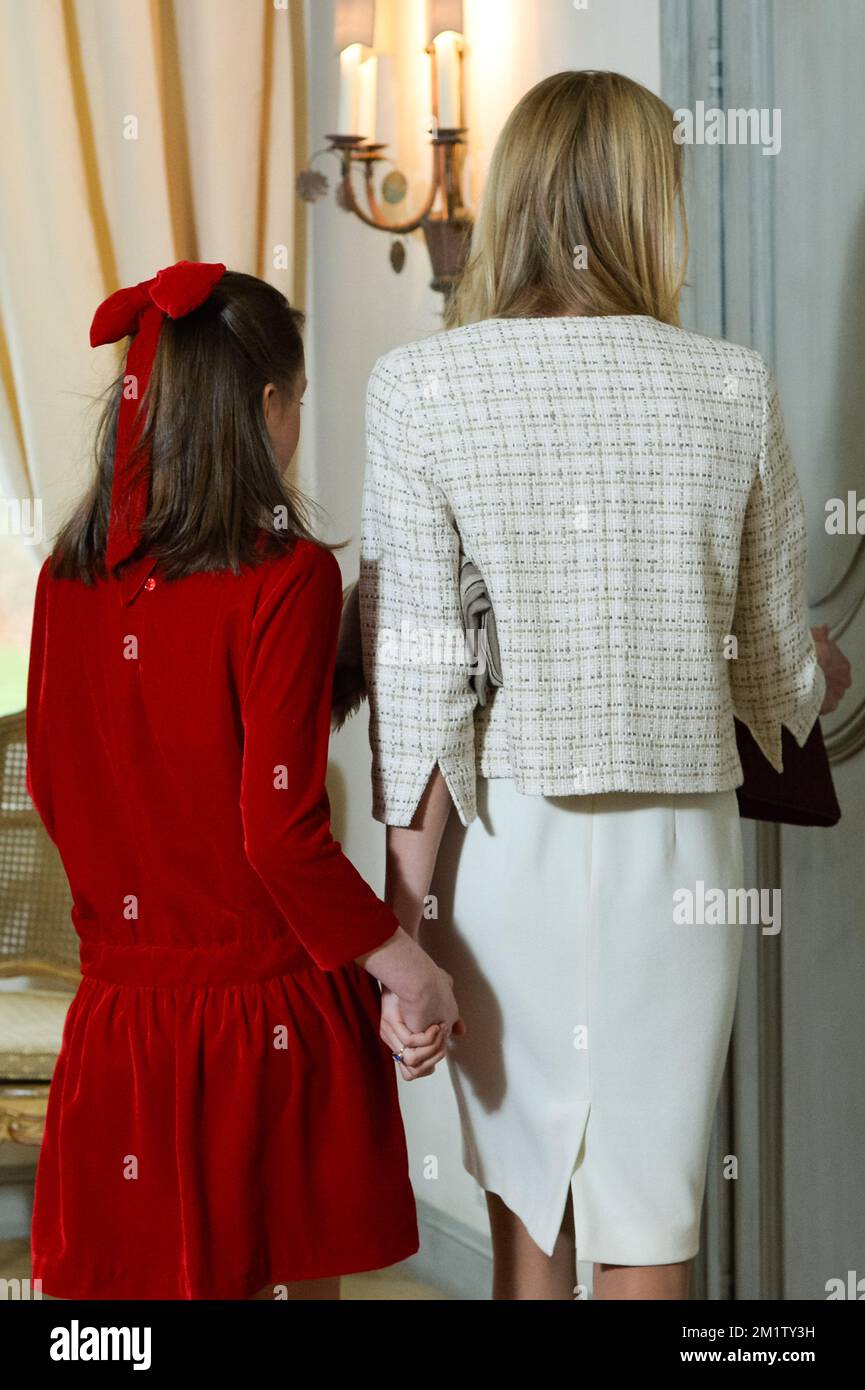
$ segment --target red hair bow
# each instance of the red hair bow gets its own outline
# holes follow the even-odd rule
[[[150,461],[139,453],[137,473],[131,466],[137,440],[138,408],[149,381],[164,316],[176,319],[194,311],[203,304],[227,269],[223,264],[181,261],[158,272],[154,278],[114,292],[97,308],[90,330],[90,344],[94,347],[134,336],[127,355],[117,430],[106,564],[109,573],[136,550],[149,501]]]

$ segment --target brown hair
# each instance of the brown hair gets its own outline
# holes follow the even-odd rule
[[[146,553],[157,558],[169,580],[198,571],[240,567],[290,545],[300,536],[315,540],[308,523],[311,502],[280,476],[265,423],[261,393],[270,381],[285,393],[294,390],[303,372],[302,316],[276,288],[253,276],[227,270],[202,307],[183,318],[164,320],[149,382],[139,407],[145,416],[141,442],[150,446],[151,494],[140,545],[132,560]],[[110,511],[115,436],[124,380],[122,371],[106,392],[95,441],[96,479],[60,533],[53,554],[53,573],[60,578],[78,578],[90,583],[105,575],[105,553]]]
[[[676,325],[679,321],[679,302],[687,259],[687,233],[682,186],[683,146],[674,140],[674,117],[670,108],[645,87],[617,73],[597,71],[561,72],[540,82],[521,99],[508,118],[495,146],[468,264],[447,312],[448,328],[487,318],[567,314],[645,314]],[[577,247],[586,249],[586,268],[574,268]],[[682,255],[677,254],[677,211],[682,225]]]

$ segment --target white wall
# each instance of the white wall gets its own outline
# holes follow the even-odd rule
[[[329,538],[352,538],[352,546],[339,554],[346,583],[357,575],[357,536],[364,463],[364,399],[367,377],[377,357],[394,346],[438,330],[441,298],[428,288],[431,272],[421,232],[409,238],[405,271],[395,276],[388,261],[390,239],[341,211],[330,197],[312,207],[308,345],[309,402],[305,415],[304,476],[329,515],[324,530]],[[588,0],[588,8],[579,10],[571,0],[466,0],[468,157],[466,169],[467,203],[476,208],[494,142],[507,114],[522,94],[543,77],[566,68],[618,69],[658,92],[660,83],[659,0]],[[380,138],[392,141],[411,186],[406,204],[416,208],[425,190],[430,159],[424,131],[429,102],[422,51],[423,0],[378,0],[378,45],[392,48],[380,84]],[[484,1201],[461,1165],[459,1125],[448,1077],[441,1066],[434,1078],[400,1085],[416,1195],[481,1232],[487,1230]],[[333,742],[329,782],[336,833],[361,871],[379,891],[383,882],[383,829],[370,818],[369,757],[364,711]],[[307,0],[311,148],[321,149],[337,118],[338,67],[333,45],[333,0]],[[339,169],[334,156],[315,163],[335,184]],[[438,1178],[426,1178],[422,1169],[430,1156],[437,1160]]]

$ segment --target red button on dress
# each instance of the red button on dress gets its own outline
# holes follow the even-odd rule
[[[152,591],[156,586],[156,579],[151,576],[146,579],[144,583],[144,589],[148,591]]]
[[[268,1284],[384,1267],[408,1257],[419,1245],[393,1061],[379,1038],[379,986],[353,959],[389,939],[398,921],[351,865],[330,833],[325,777],[341,580],[335,556],[304,539],[288,552],[240,572],[206,572],[162,584],[163,603],[124,607],[121,581],[110,579],[89,586],[40,574],[35,611],[28,706],[28,784],[69,875],[84,976],[70,1008],[51,1086],[38,1167],[32,1229],[33,1274],[48,1295],[87,1299],[242,1299]],[[132,616],[141,660],[120,660]]]

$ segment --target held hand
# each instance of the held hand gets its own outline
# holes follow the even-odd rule
[[[453,991],[453,977],[445,970],[440,967],[424,952],[423,970],[420,976],[419,987],[415,990],[405,990],[400,997],[403,1019],[410,1032],[419,1033],[429,1028],[431,1023],[438,1022],[450,1032],[459,1020],[459,1009]]]
[[[466,1032],[453,992],[453,980],[401,926],[380,946],[356,958],[357,963],[375,977],[382,987],[382,1015],[381,1036],[394,1055],[403,1054],[403,1075],[407,1079],[430,1074],[445,1055],[448,1037]]]
[[[403,1079],[408,1080],[432,1074],[438,1062],[443,1059],[448,1034],[439,1023],[433,1023],[425,1032],[415,1033],[408,1029],[402,1016],[402,1005],[397,995],[383,986],[382,991],[380,1036],[395,1058],[402,1058],[398,1063]]]
[[[852,681],[851,667],[849,661],[834,640],[830,638],[828,626],[812,628],[812,636],[815,643],[817,659],[826,679],[826,692],[820,711],[821,715],[833,712],[837,707],[846,690],[850,688]]]
[[[405,1013],[410,1011],[394,992],[383,986],[380,1036],[395,1057],[401,1058],[398,1064],[405,1081],[433,1074],[436,1066],[446,1055],[448,1036],[464,1034],[466,1030],[464,1022],[457,1017],[449,1028],[446,1023],[433,1023],[424,1031],[414,1031],[406,1022]],[[442,972],[448,982],[451,977]]]

